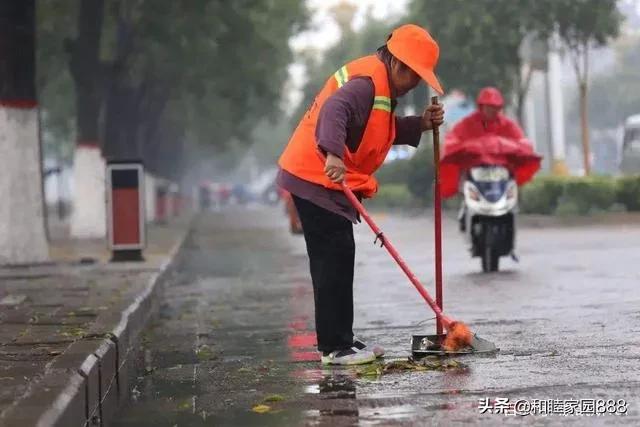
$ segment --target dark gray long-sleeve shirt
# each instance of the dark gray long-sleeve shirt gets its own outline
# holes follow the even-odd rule
[[[316,141],[321,149],[343,158],[345,146],[351,153],[356,151],[361,141],[373,105],[375,89],[372,80],[367,77],[357,77],[347,82],[325,101],[319,113],[316,129]],[[301,198],[308,200],[317,205],[347,218],[355,223],[357,218],[357,213],[342,192],[328,189],[323,186],[299,178],[281,169],[278,175],[277,182],[283,189]],[[396,136],[393,145],[409,145],[417,147],[422,133],[420,116],[396,117]],[[395,109],[396,101],[392,99],[392,109]],[[388,61],[383,61],[387,65],[389,69]]]

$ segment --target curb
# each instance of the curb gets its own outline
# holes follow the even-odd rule
[[[0,427],[34,426],[41,427],[99,426],[104,427],[112,424],[118,408],[128,397],[129,385],[133,371],[131,363],[138,337],[156,307],[158,293],[162,280],[171,270],[181,249],[190,233],[188,226],[183,235],[170,251],[166,259],[149,280],[145,288],[122,313],[96,319],[87,338],[75,342],[49,365],[40,380],[31,385],[23,397],[10,409],[0,421]],[[50,402],[43,407],[42,402]]]

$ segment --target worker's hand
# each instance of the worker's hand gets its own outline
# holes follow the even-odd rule
[[[340,183],[344,180],[345,176],[346,168],[344,162],[337,156],[331,153],[327,153],[324,171],[326,175],[332,182],[336,183]]]
[[[442,104],[437,104],[435,105],[431,104],[425,108],[422,117],[422,131],[433,129],[434,124],[437,127],[441,125],[444,121],[444,110]]]

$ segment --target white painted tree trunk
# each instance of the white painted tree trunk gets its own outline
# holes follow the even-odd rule
[[[552,173],[556,175],[568,175],[568,169],[566,163],[566,150],[564,112],[564,103],[562,87],[562,61],[559,46],[559,42],[557,34],[555,34],[548,55],[547,85],[548,101],[552,162]]]
[[[22,264],[43,262],[48,260],[48,243],[46,238],[42,189],[42,174],[40,162],[38,122],[38,108],[11,108],[0,105],[0,264]]]
[[[106,211],[105,162],[98,147],[80,145],[75,148],[73,174],[73,209],[71,221],[71,235],[75,238],[106,238]]]

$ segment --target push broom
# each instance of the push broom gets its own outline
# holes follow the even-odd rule
[[[435,182],[434,204],[435,250],[435,261],[436,293],[437,301],[433,299],[393,246],[373,220],[362,204],[347,185],[345,181],[342,182],[342,189],[347,198],[376,235],[376,241],[379,240],[399,266],[423,298],[435,313],[437,324],[437,332],[440,336],[443,326],[447,333],[441,348],[447,351],[456,351],[466,348],[471,347],[474,336],[463,322],[454,320],[445,315],[442,310],[442,255],[441,232],[441,203],[439,170],[440,152],[439,129],[434,124],[433,131]],[[431,97],[432,104],[438,104],[438,97]]]

